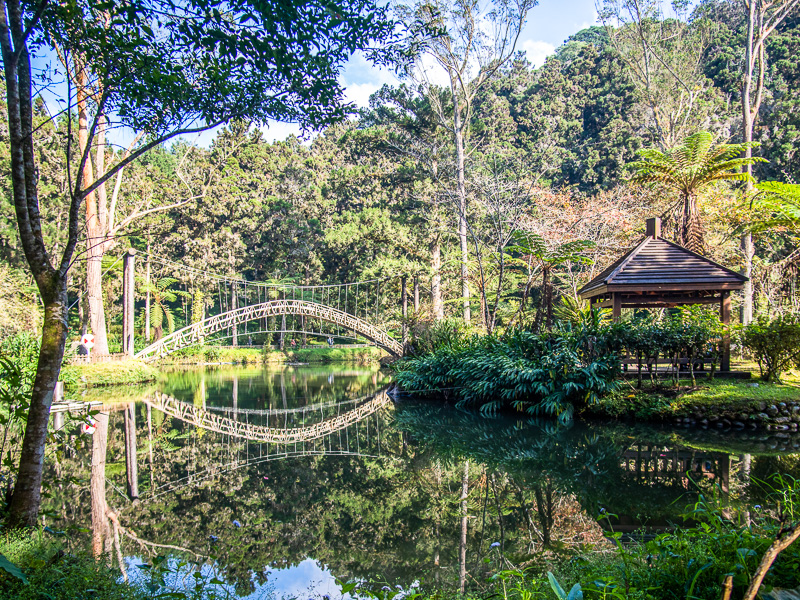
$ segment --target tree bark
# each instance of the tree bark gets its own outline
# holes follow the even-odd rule
[[[105,232],[102,220],[103,216],[98,209],[97,194],[99,190],[88,195],[85,200],[87,240],[87,279],[87,293],[90,329],[95,338],[93,352],[95,356],[109,355],[102,290],[102,258],[105,251]],[[89,124],[87,84],[88,74],[77,59],[74,66],[76,74],[76,104],[78,115],[78,144],[81,155],[85,153],[89,144]],[[80,177],[82,187],[86,188],[94,183],[94,172],[91,157],[85,161]]]
[[[431,288],[432,312],[435,321],[440,321],[444,319],[444,310],[441,286],[441,248],[438,237],[431,243],[431,267],[432,271]]]
[[[109,417],[107,413],[100,413],[96,416],[95,429],[92,440],[92,455],[90,485],[92,532],[92,549],[95,559],[102,557],[104,550],[104,540],[108,535],[108,521],[106,517],[107,506],[105,473]]]
[[[41,497],[41,489],[47,429],[54,391],[60,372],[67,335],[67,315],[68,299],[65,279],[54,273],[51,278],[51,289],[39,287],[45,308],[41,347],[39,353],[37,370],[31,394],[31,403],[25,429],[17,478],[8,511],[7,527],[32,527],[36,525]]]
[[[464,125],[461,121],[461,109],[456,87],[454,76],[451,72],[451,91],[454,103],[453,130],[456,153],[458,218],[458,232],[461,255],[461,281],[463,305],[463,318],[465,323],[469,324],[471,320],[469,281],[469,270],[468,266],[469,258],[466,215],[467,201],[465,178]]]
[[[466,558],[467,542],[468,520],[468,504],[469,482],[469,460],[465,460],[462,479],[461,502],[461,531],[459,551],[459,587],[461,594],[464,594],[466,582]]]

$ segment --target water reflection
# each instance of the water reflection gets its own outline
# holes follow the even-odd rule
[[[391,584],[421,580],[437,587],[469,587],[487,567],[483,559],[497,560],[503,554],[516,564],[540,560],[542,551],[576,552],[593,544],[604,544],[609,529],[635,535],[652,534],[681,521],[686,506],[697,499],[698,491],[718,492],[733,501],[748,496],[759,498],[757,479],[777,470],[798,474],[797,437],[739,433],[733,440],[720,434],[608,425],[559,426],[550,422],[504,418],[489,420],[435,405],[391,402],[378,390],[386,377],[376,372],[295,371],[282,374],[240,371],[182,374],[154,389],[141,390],[137,402],[110,402],[106,426],[100,419],[90,449],[75,449],[61,465],[76,482],[48,501],[60,527],[92,525],[91,543],[96,553],[151,556],[180,546],[201,562],[213,555],[218,575],[242,597],[265,590],[279,594],[281,577],[296,587],[310,565],[329,578],[376,580]]]

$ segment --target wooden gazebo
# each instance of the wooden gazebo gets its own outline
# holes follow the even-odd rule
[[[730,291],[742,289],[747,278],[701,255],[661,238],[661,219],[652,217],[646,221],[646,238],[579,290],[580,297],[588,300],[592,306],[611,308],[614,321],[620,318],[622,308],[668,308],[690,304],[719,304],[721,323],[728,326],[730,319]],[[730,339],[727,333],[723,342],[721,362],[721,371],[730,371]]]

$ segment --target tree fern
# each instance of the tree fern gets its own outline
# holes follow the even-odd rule
[[[681,199],[682,209],[678,219],[678,242],[692,251],[702,252],[704,248],[703,231],[697,204],[698,195],[716,181],[730,181],[747,182],[751,177],[742,170],[745,166],[766,160],[759,157],[742,158],[748,148],[756,147],[758,143],[715,144],[712,134],[705,132],[699,132],[686,138],[681,146],[663,152],[655,148],[644,149],[639,152],[640,159],[629,164],[628,168],[634,172],[630,179],[633,183],[646,184],[660,184],[677,193]]]

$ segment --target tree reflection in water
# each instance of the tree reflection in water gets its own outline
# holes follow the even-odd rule
[[[177,395],[192,417],[182,421],[143,401],[157,390],[143,390],[134,405],[130,396],[108,404],[108,426],[99,419],[91,448],[67,453],[59,468],[74,481],[47,502],[60,527],[93,525],[86,540],[97,554],[114,554],[115,531],[126,556],[170,552],[177,546],[191,552],[194,558],[213,555],[220,577],[244,596],[274,581],[279,569],[307,567],[309,557],[340,579],[375,580],[391,584],[421,580],[437,587],[468,588],[483,576],[484,558],[504,556],[515,564],[537,562],[545,553],[570,554],[603,542],[608,528],[634,536],[649,535],[675,524],[700,491],[718,491],[733,498],[760,494],[754,480],[765,471],[797,471],[798,455],[791,450],[797,439],[781,438],[781,447],[758,453],[756,441],[730,443],[718,434],[708,440],[699,432],[633,428],[621,425],[558,425],[552,422],[507,418],[488,419],[436,405],[409,403],[389,404],[323,436],[287,444],[264,443],[196,427],[198,414],[213,414],[241,424],[251,423],[277,430],[315,428],[370,400],[351,401],[383,383],[375,372],[332,373],[340,388],[331,383],[331,372],[297,369],[283,373],[194,373],[161,385],[159,391]],[[107,494],[107,506],[118,523],[102,516]]]

